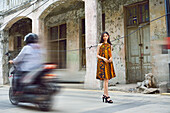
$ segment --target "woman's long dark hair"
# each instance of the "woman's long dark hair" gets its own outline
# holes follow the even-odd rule
[[[104,38],[104,34],[107,34],[109,36],[107,42],[111,45],[112,45],[110,40],[110,36],[108,32],[104,32],[101,34],[101,38],[100,43],[104,43],[103,36]]]

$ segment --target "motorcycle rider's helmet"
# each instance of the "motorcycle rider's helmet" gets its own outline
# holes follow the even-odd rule
[[[24,42],[26,42],[26,44],[33,43],[37,43],[38,41],[38,36],[34,33],[28,33],[24,38]]]

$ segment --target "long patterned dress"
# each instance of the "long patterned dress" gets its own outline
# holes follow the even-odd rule
[[[98,58],[97,67],[97,73],[96,78],[102,80],[106,79],[110,80],[112,78],[116,77],[113,65],[113,62],[109,63],[105,63],[104,60]],[[109,60],[109,59],[111,56],[111,45],[108,43],[103,43],[100,47],[99,51],[99,55]]]

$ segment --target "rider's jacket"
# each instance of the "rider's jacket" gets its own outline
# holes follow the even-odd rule
[[[30,44],[29,44],[23,47],[21,51],[15,59],[13,59],[13,62],[16,67],[18,71],[31,71],[41,66],[42,62],[42,58],[41,54],[42,52],[39,45],[36,43],[32,43]]]

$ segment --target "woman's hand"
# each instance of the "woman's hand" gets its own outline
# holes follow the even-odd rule
[[[13,63],[13,60],[11,60],[7,61],[11,64]]]
[[[110,58],[109,61],[110,64],[112,62],[112,58]]]
[[[104,63],[108,63],[110,61],[105,58],[102,59],[106,62]]]

